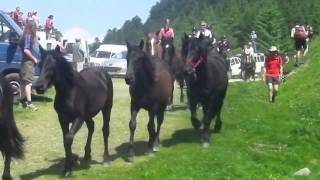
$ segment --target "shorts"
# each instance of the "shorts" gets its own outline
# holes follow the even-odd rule
[[[25,60],[27,61],[23,61],[21,67],[19,77],[20,75],[20,80],[22,84],[29,84],[33,82],[34,80],[35,71],[34,62],[30,60]]]
[[[266,79],[266,84],[279,85],[280,83],[280,76],[273,77],[271,76],[267,76]]]
[[[307,43],[306,39],[295,39],[295,48],[298,52],[298,50],[303,50],[307,49]]]

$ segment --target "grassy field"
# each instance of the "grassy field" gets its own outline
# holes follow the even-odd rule
[[[111,166],[107,167],[101,166],[103,147],[101,126],[102,119],[100,113],[95,119],[95,130],[92,146],[93,160],[90,167],[85,165],[75,168],[72,178],[77,179],[228,179],[320,179],[320,158],[319,153],[320,127],[320,82],[319,78],[320,56],[320,41],[313,43],[309,57],[309,63],[300,69],[284,83],[276,103],[272,104],[266,102],[267,89],[263,82],[237,83],[230,84],[223,112],[223,128],[221,134],[212,134],[212,145],[208,148],[203,148],[199,143],[199,134],[191,128],[191,124],[189,119],[190,113],[185,108],[185,104],[179,104],[177,95],[174,103],[181,107],[173,112],[167,112],[161,134],[161,151],[153,156],[145,156],[147,136],[147,115],[146,111],[141,111],[138,117],[136,135],[136,152],[137,156],[134,163],[128,163],[124,161],[125,151],[129,137],[129,100],[128,89],[123,80],[114,78],[115,99],[112,112],[110,142],[110,150],[112,158]],[[61,178],[63,168],[64,154],[61,132],[55,111],[54,112],[52,102],[36,102],[35,104],[41,108],[38,112],[29,112],[19,107],[15,107],[16,120],[20,129],[26,140],[26,156],[24,161],[13,161],[12,173],[15,179],[57,179]],[[85,139],[88,131],[84,125],[76,136],[73,147],[74,152],[83,156]],[[291,176],[294,172],[307,166],[312,172],[309,177],[299,178]],[[53,89],[47,95],[52,98],[54,94]],[[0,169],[4,168],[0,163]]]

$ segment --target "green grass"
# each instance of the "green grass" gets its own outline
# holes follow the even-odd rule
[[[111,123],[110,148],[112,159],[111,167],[100,166],[103,150],[101,115],[99,114],[95,119],[95,131],[93,139],[92,149],[93,161],[90,167],[83,165],[74,169],[73,179],[228,179],[319,179],[320,173],[319,141],[320,137],[319,127],[320,123],[320,82],[319,78],[320,58],[320,41],[315,41],[309,54],[309,63],[302,67],[281,86],[280,92],[276,103],[272,104],[267,103],[267,87],[261,82],[239,83],[230,84],[223,112],[223,128],[221,134],[212,134],[212,143],[210,147],[205,149],[199,144],[199,134],[191,128],[190,113],[186,110],[180,110],[173,112],[167,112],[161,133],[161,151],[153,156],[143,155],[146,149],[147,133],[147,115],[146,111],[141,111],[138,117],[136,135],[136,150],[137,156],[134,163],[128,163],[124,161],[126,144],[129,138],[129,98],[128,89],[123,80],[114,78],[115,95]],[[29,112],[19,107],[15,107],[16,121],[26,140],[26,158],[22,161],[14,161],[12,170],[14,178],[34,179],[32,178],[55,179],[61,178],[63,166],[64,153],[60,128],[52,102],[35,102],[40,108],[39,112]],[[85,125],[76,136],[73,147],[73,152],[84,155],[83,149],[87,132]],[[308,178],[296,178],[291,174],[304,167],[309,167],[312,173]],[[51,90],[47,95],[53,97],[55,91]],[[177,105],[178,97],[176,92],[175,101]]]

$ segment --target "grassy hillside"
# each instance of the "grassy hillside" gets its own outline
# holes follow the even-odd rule
[[[189,111],[181,110],[166,113],[166,117],[161,136],[161,151],[154,156],[145,156],[147,136],[147,113],[143,112],[139,113],[136,138],[136,149],[137,156],[134,163],[128,163],[124,161],[125,151],[129,137],[129,130],[128,126],[129,116],[128,89],[123,80],[114,79],[115,96],[111,124],[110,147],[112,158],[111,167],[102,167],[99,163],[102,159],[103,148],[101,128],[101,115],[95,118],[96,126],[92,146],[93,160],[90,167],[85,165],[75,168],[72,178],[77,179],[293,179],[292,174],[301,168],[308,167],[312,172],[310,177],[300,179],[318,179],[320,175],[320,167],[319,146],[320,134],[319,130],[320,122],[320,81],[319,77],[320,59],[320,41],[315,41],[308,56],[309,63],[301,68],[282,85],[277,102],[272,104],[266,102],[267,90],[265,84],[261,82],[239,83],[230,84],[223,112],[223,119],[224,125],[221,134],[212,134],[212,143],[210,147],[205,149],[199,144],[199,134],[191,128]],[[39,112],[31,113],[16,106],[15,111],[18,125],[26,139],[26,160],[13,162],[13,174],[15,178],[30,179],[56,179],[61,178],[64,154],[60,127],[51,102],[35,102],[40,108]],[[84,125],[76,136],[73,148],[74,152],[82,155],[87,131]],[[48,95],[52,97],[54,92],[50,91]],[[0,169],[4,168],[1,162]]]

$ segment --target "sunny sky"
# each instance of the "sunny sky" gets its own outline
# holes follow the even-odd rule
[[[35,0],[3,0],[1,3],[1,10],[6,11],[13,11],[18,5],[25,14],[30,11],[37,10],[41,24],[44,24],[46,17],[51,14],[54,15],[54,26],[58,28],[64,35],[73,37],[77,34],[82,37],[88,40],[95,37],[103,37],[108,29],[115,27],[119,28],[123,25],[124,21],[132,18],[137,15],[144,21],[149,17],[149,12],[151,7],[156,4],[159,0],[49,0],[41,0],[43,1]]]

